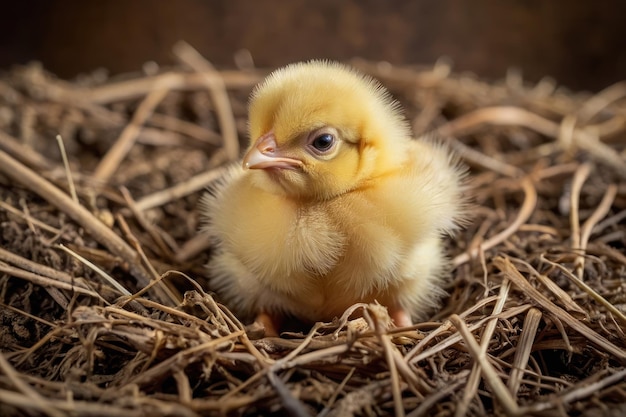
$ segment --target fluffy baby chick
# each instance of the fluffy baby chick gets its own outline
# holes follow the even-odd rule
[[[407,326],[437,304],[447,263],[442,250],[442,236],[456,228],[464,208],[462,172],[443,147],[425,140],[413,140],[398,105],[378,82],[338,63],[314,61],[290,65],[274,72],[256,88],[251,97],[249,109],[249,130],[251,142],[243,159],[204,200],[204,208],[217,248],[209,267],[214,288],[234,311],[243,315],[253,315],[265,327],[266,335],[277,335],[283,317],[290,315],[307,322],[332,320],[356,302],[378,302],[386,306],[396,326]]]

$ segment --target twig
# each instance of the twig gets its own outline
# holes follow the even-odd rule
[[[519,339],[512,365],[512,369],[510,375],[507,385],[510,391],[513,396],[517,395],[518,389],[529,359],[536,333],[542,317],[542,314],[540,310],[536,308],[531,308],[527,313],[523,325],[522,332]]]
[[[626,315],[598,293],[592,288],[562,265],[549,260],[542,254],[540,258],[541,260],[562,271],[565,276],[569,278],[571,282],[575,284],[592,298],[602,305],[608,310],[621,322],[623,326],[626,326]]]
[[[578,119],[580,123],[585,124],[604,109],[612,103],[626,97],[626,81],[620,81],[602,90],[590,98],[583,104],[578,111]]]
[[[239,158],[239,143],[235,121],[224,81],[219,74],[209,62],[205,59],[190,45],[182,41],[174,46],[173,50],[175,55],[184,63],[197,72],[201,72],[204,76],[205,84],[209,91],[215,106],[221,131],[223,138],[223,145],[227,156],[229,160],[233,161]]]
[[[301,402],[294,397],[281,379],[276,376],[272,371],[269,371],[267,375],[269,381],[276,391],[282,401],[282,405],[291,417],[309,417],[310,415],[303,406]]]
[[[90,268],[106,281],[106,282],[119,291],[122,295],[129,296],[132,294],[126,289],[118,282],[103,270],[99,267],[80,255],[68,248],[63,245],[58,245],[59,248]]]
[[[238,331],[216,339],[210,340],[192,347],[180,351],[140,374],[134,375],[127,383],[141,385],[149,382],[163,373],[170,373],[173,368],[178,367],[183,367],[192,362],[197,356],[201,356],[205,352],[217,351],[218,349],[225,348],[231,345],[233,341],[242,335],[245,331]]]
[[[394,404],[394,413],[396,417],[402,417],[406,414],[402,402],[402,398],[400,385],[400,381],[393,353],[394,348],[389,336],[386,332],[385,318],[388,322],[388,317],[379,317],[375,312],[373,317],[376,334],[381,342],[390,373],[390,379]]]
[[[154,226],[150,224],[143,214],[143,212],[137,209],[136,204],[129,191],[126,187],[123,186],[119,188],[129,208],[140,225],[146,230],[161,252],[161,254],[169,259],[173,259],[174,255],[171,248],[166,243]],[[175,250],[178,248],[172,248]]]
[[[617,194],[617,187],[615,183],[608,186],[608,187],[600,203],[589,218],[584,223],[580,231],[579,250],[585,252],[587,248],[588,242],[592,231],[595,225],[608,214]],[[580,266],[579,273],[579,277],[582,277],[582,272],[584,268],[584,257],[581,255],[581,261],[578,265]]]
[[[193,398],[191,386],[190,385],[189,378],[186,373],[182,370],[177,370],[173,375],[176,382],[179,399],[182,404],[190,404]]]
[[[174,306],[179,304],[181,300],[179,295],[176,291],[169,287],[167,283],[162,280],[163,277],[159,275],[145,254],[141,245],[137,239],[132,233],[126,222],[122,216],[118,213],[116,219],[126,237],[139,255],[142,261],[144,266],[152,277],[152,281],[160,284],[158,288],[163,292],[170,304]]]
[[[626,217],[626,209],[625,209],[597,224],[593,226],[592,230],[590,231],[590,235],[595,233],[599,233],[609,226],[618,224],[623,221]],[[607,194],[609,191],[607,188]]]
[[[445,397],[454,393],[461,388],[465,381],[461,380],[452,383],[446,386],[442,389],[436,391],[419,403],[419,406],[409,413],[406,417],[415,417],[428,416],[433,414],[426,414],[433,406],[441,401],[441,399]]]
[[[324,359],[331,361],[334,357],[350,350],[350,346],[346,344],[338,345],[302,354],[285,364],[286,367],[294,367],[306,364],[312,362],[316,361],[320,361]]]
[[[54,408],[49,406],[47,400],[43,397],[33,388],[21,380],[18,374],[7,360],[2,352],[0,352],[0,369],[10,380],[15,387],[26,396],[42,411],[52,417],[63,417],[65,414]]]
[[[302,341],[299,346],[294,349],[287,355],[283,358],[275,362],[272,366],[273,369],[280,369],[284,367],[284,365],[297,356],[306,348],[322,326],[321,323],[316,323],[308,333],[306,337]]]
[[[482,350],[470,332],[465,323],[458,315],[453,314],[449,319],[459,332],[466,344],[475,361],[480,362],[480,368],[487,384],[490,386],[492,391],[503,407],[507,415],[512,416],[517,416],[521,414],[517,404],[498,375],[496,370],[487,358],[487,353]]]
[[[536,206],[537,200],[537,192],[529,177],[524,177],[521,182],[525,194],[525,198],[522,206],[515,220],[504,230],[486,241],[477,248],[473,248],[455,257],[452,262],[455,267],[467,262],[478,254],[479,250],[486,251],[496,246],[506,240],[518,230],[520,226],[528,220],[532,214]]]
[[[451,137],[446,138],[446,142],[450,143],[452,148],[457,152],[460,157],[469,162],[487,169],[491,171],[500,173],[513,178],[519,177],[523,175],[523,171],[515,166],[505,163],[498,159],[489,156],[470,147]]]
[[[6,304],[0,302],[0,306],[16,313],[43,324],[53,329],[58,328],[58,324],[56,324],[37,316],[33,314],[28,313],[25,311]]]
[[[476,130],[484,124],[489,124],[505,126],[521,126],[531,129],[549,137],[559,138],[560,125],[529,111],[519,108],[502,106],[504,107],[494,107],[482,108],[462,116],[438,128],[438,133],[444,137],[457,135],[462,132],[466,134]],[[589,132],[576,128],[572,133],[572,137],[576,146],[584,150],[601,162],[611,167],[623,177],[626,177],[626,165],[617,152],[600,141]]]
[[[52,287],[75,292],[81,294],[90,296],[98,299],[105,303],[108,303],[101,295],[96,292],[64,282],[55,280],[55,279],[44,276],[14,267],[7,265],[3,262],[0,262],[0,271],[12,275],[12,276],[26,280],[43,287]]]
[[[417,363],[428,358],[430,358],[461,341],[462,339],[460,335],[455,333],[450,335],[446,338],[435,345],[414,356],[409,360],[413,363]],[[494,318],[501,320],[506,320],[519,314],[521,314],[528,310],[532,306],[528,305],[522,305],[514,308],[510,308]],[[487,321],[495,317],[489,317],[480,320],[474,323],[469,326],[470,331],[475,331],[483,327]],[[446,331],[450,330],[450,324],[446,322],[442,324],[441,328],[442,328]]]
[[[319,413],[317,417],[326,417],[330,411],[340,393],[342,392],[345,387],[347,383],[353,376],[356,369],[355,367],[352,367],[350,371],[348,372],[339,385],[335,390],[333,394],[329,399],[326,405],[323,410]]]
[[[497,316],[502,312],[507,299],[510,287],[510,281],[505,279],[500,288],[500,292],[496,303],[493,310],[492,316],[488,322],[481,336],[481,343],[480,345],[481,353],[487,355],[489,344],[492,338],[498,321]],[[455,412],[455,417],[461,417],[466,415],[469,408],[469,404],[476,394],[480,380],[481,368],[481,363],[477,360],[474,364],[466,385],[462,401],[458,406]]]
[[[90,103],[104,104],[137,98],[145,95],[154,89],[155,84],[171,90],[194,90],[206,86],[207,73],[201,72],[191,73],[175,71],[171,71],[153,76],[114,82],[86,89],[73,89],[64,91],[70,101],[79,96]],[[238,71],[227,70],[218,72],[219,78],[223,80],[227,89],[250,89],[262,79],[262,72]]]
[[[574,134],[576,127],[576,118],[572,115],[566,115],[562,120],[559,126],[557,137],[557,142],[561,149],[565,150],[567,152],[571,153],[574,148]]]
[[[567,291],[561,287],[546,275],[538,272],[534,267],[524,260],[514,258],[510,260],[515,264],[519,264],[524,266],[528,272],[530,272],[539,282],[545,286],[548,291],[552,293],[565,308],[567,310],[571,312],[575,312],[585,317],[588,313],[578,304],[575,302]],[[540,260],[546,260],[546,262],[551,263],[545,258],[544,254],[540,254]]]
[[[0,149],[10,154],[14,157],[19,159],[24,163],[28,165],[32,168],[35,168],[39,170],[48,170],[53,168],[55,164],[38,153],[34,152],[32,148],[20,142],[13,137],[0,130]]]
[[[0,260],[10,263],[30,272],[40,275],[49,277],[63,282],[69,284],[73,284],[81,287],[87,289],[86,287],[80,285],[80,281],[75,279],[70,275],[66,273],[35,262],[4,249],[0,247]]]
[[[413,361],[416,356],[422,352],[424,347],[437,337],[449,331],[451,327],[449,321],[445,321],[438,326],[425,337],[405,355],[405,362]],[[473,305],[467,310],[460,314],[461,317],[466,317],[476,311],[490,304],[499,298],[496,296],[491,296],[481,300]],[[419,360],[415,360],[416,363]]]
[[[51,233],[58,234],[62,233],[62,230],[53,227],[33,217],[29,214],[27,214],[11,206],[3,201],[0,201],[0,208],[1,208],[25,220],[25,221]]]
[[[126,406],[114,406],[110,404],[102,404],[94,402],[67,400],[48,400],[44,399],[42,402],[34,401],[32,397],[6,390],[0,388],[0,402],[4,404],[9,404],[23,409],[36,411],[50,415],[54,417],[59,416],[75,415],[94,416],[116,416],[123,415],[126,417],[141,417],[145,416],[145,409],[131,410]],[[175,409],[181,415],[189,416],[189,413],[184,413],[180,407],[170,406],[170,408]]]
[[[581,165],[575,174],[572,182],[570,200],[570,223],[571,231],[572,249],[575,251],[580,250],[581,246],[581,237],[579,229],[580,228],[579,211],[580,194],[583,184],[588,177],[591,171],[591,165],[587,163]],[[578,256],[575,262],[577,273],[580,279],[582,279],[584,256]]]
[[[543,308],[556,318],[564,322],[574,330],[586,337],[591,342],[613,355],[623,363],[626,363],[626,352],[613,344],[606,339],[577,320],[568,313],[553,303],[544,295],[528,283],[521,273],[517,270],[508,258],[502,257],[498,257],[493,260],[495,266],[501,270],[514,284],[523,291],[539,306]]]
[[[623,369],[599,381],[587,384],[582,383],[579,388],[574,389],[569,392],[550,401],[544,402],[540,402],[524,407],[523,411],[529,413],[540,413],[546,409],[553,408],[556,401],[559,404],[567,404],[584,398],[597,393],[604,388],[623,380],[626,378],[626,369]]]
[[[186,135],[199,141],[207,143],[218,147],[222,141],[221,136],[215,132],[193,123],[189,122],[164,114],[154,113],[147,122],[154,126]]]
[[[183,263],[190,259],[191,259],[200,253],[209,250],[214,244],[210,236],[206,233],[200,232],[192,237],[190,240],[186,241],[174,255],[174,260],[179,263]]]
[[[94,171],[93,177],[97,180],[104,182],[108,181],[123,159],[132,147],[141,127],[150,116],[156,107],[170,90],[155,84],[155,89],[148,94],[138,107],[131,121],[122,132],[116,143],[112,146]]]
[[[73,219],[83,227],[100,243],[129,263],[130,270],[140,286],[147,286],[151,280],[141,265],[136,262],[138,257],[136,253],[116,234],[82,206],[76,203],[63,192],[28,168],[18,162],[2,151],[0,151],[0,172],[17,182],[22,184],[46,200]]]
[[[193,193],[205,188],[228,171],[230,167],[221,167],[204,172],[193,177],[184,182],[167,189],[162,190],[146,196],[137,201],[135,206],[138,211],[142,211],[161,206],[165,204]]]
[[[70,167],[65,148],[61,135],[57,135],[56,137],[62,158],[68,183],[70,194],[74,202],[78,204],[78,199]]]

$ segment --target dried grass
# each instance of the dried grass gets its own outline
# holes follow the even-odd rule
[[[438,133],[454,148],[471,168],[476,204],[473,222],[448,245],[456,267],[444,308],[428,321],[403,330],[390,327],[386,310],[378,305],[355,305],[364,317],[351,321],[344,317],[278,338],[254,339],[240,321],[208,293],[203,268],[209,253],[205,239],[197,236],[198,218],[195,208],[200,191],[223,172],[223,164],[237,156],[240,138],[245,138],[245,98],[266,72],[253,69],[218,71],[185,43],[174,49],[181,66],[111,79],[96,73],[71,83],[58,80],[34,64],[0,76],[0,359],[0,415],[196,416],[276,414],[334,416],[397,414],[413,416],[554,415],[624,415],[626,400],[626,83],[619,83],[593,95],[567,91],[548,79],[531,86],[513,71],[501,82],[486,82],[466,74],[455,74],[444,61],[431,68],[398,67],[355,60],[351,64],[381,79],[404,104],[416,134]],[[68,163],[53,138],[61,134]]]

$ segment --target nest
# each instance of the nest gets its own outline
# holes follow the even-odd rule
[[[594,95],[567,91],[548,78],[531,85],[513,71],[500,82],[486,82],[471,75],[454,73],[445,61],[428,68],[403,67],[353,60],[353,66],[380,79],[404,105],[416,136],[436,133],[454,148],[470,168],[475,204],[472,222],[447,244],[454,266],[444,306],[427,321],[406,329],[390,326],[386,310],[378,305],[356,305],[335,321],[283,334],[281,338],[256,338],[210,291],[203,271],[211,250],[200,233],[196,206],[203,189],[221,175],[224,165],[238,157],[240,142],[246,139],[246,101],[252,87],[268,73],[242,63],[238,70],[218,71],[186,44],[175,48],[178,65],[169,69],[147,64],[142,73],[113,78],[99,71],[69,83],[56,79],[37,65],[17,68],[0,76],[0,415],[85,415],[166,416],[289,414],[331,416],[371,415],[448,416],[527,415],[624,415],[626,411],[626,226],[626,84],[618,83]],[[348,320],[351,312],[359,310],[363,317]]]

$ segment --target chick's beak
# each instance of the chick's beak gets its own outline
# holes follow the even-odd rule
[[[280,152],[277,148],[276,140],[273,132],[270,132],[258,138],[254,144],[246,154],[243,159],[243,167],[246,169],[267,169],[271,168],[286,169],[296,169],[303,165],[302,161],[295,159],[281,156]]]

